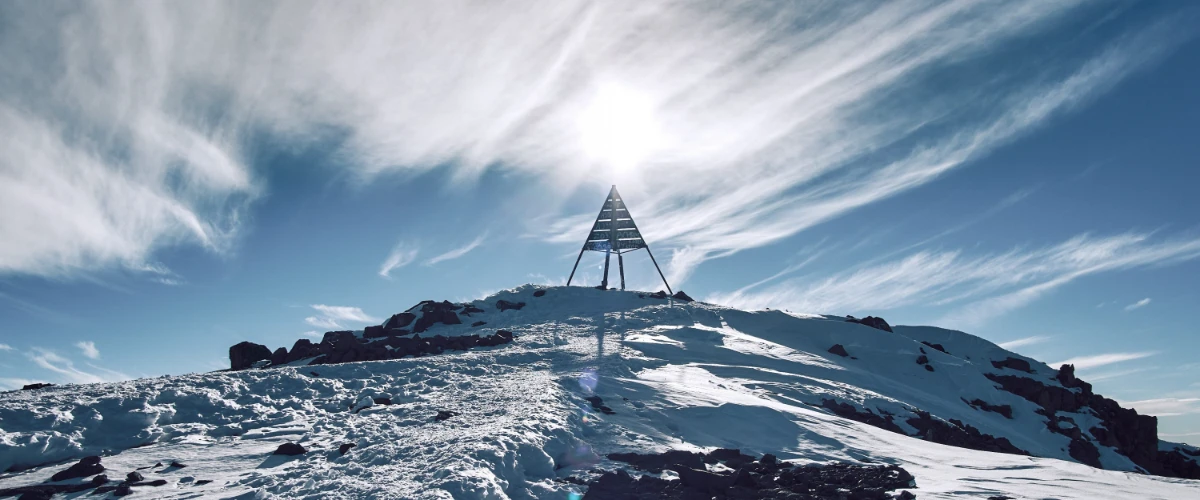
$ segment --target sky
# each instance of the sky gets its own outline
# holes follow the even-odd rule
[[[706,301],[742,308],[885,317],[890,323],[958,328],[1054,365],[1071,362],[1096,391],[1158,418],[1161,437],[1200,445],[1200,337],[1192,317],[1200,304],[1200,164],[1200,8],[1186,1],[639,2],[527,1],[523,2],[170,2],[8,2],[0,9],[0,291],[0,389],[32,382],[84,383],[225,369],[228,346],[247,339],[276,348],[333,329],[362,328],[425,299],[469,300],[526,283],[563,285],[609,185],[617,185],[672,287]],[[644,251],[626,258],[628,287],[648,291],[664,288]],[[572,284],[598,285],[604,255],[589,252]]]

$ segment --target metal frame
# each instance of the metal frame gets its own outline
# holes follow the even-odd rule
[[[611,254],[615,251],[618,257],[618,263],[621,282],[621,290],[625,290],[625,281],[623,263],[623,254],[642,249],[646,250],[669,293],[673,292],[641,233],[619,194],[614,184],[609,193],[580,251],[567,283],[569,287],[585,250],[600,251],[595,248],[589,248],[596,240],[592,239],[594,234],[604,229],[597,229],[601,224],[606,211],[611,211],[608,220],[608,234],[607,245],[604,246],[605,258],[604,272],[601,286],[607,290]],[[621,248],[619,233],[623,233],[627,236],[632,234],[642,244],[634,248]],[[618,228],[619,224],[617,213],[623,208],[628,218],[628,222],[632,227],[632,232],[627,228]]]

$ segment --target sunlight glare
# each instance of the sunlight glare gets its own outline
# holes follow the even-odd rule
[[[646,94],[621,85],[608,84],[598,87],[581,116],[580,127],[584,151],[590,158],[607,164],[618,171],[630,170],[646,159],[658,142],[659,132],[652,101]]]

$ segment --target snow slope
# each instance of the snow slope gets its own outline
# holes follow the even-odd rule
[[[1036,404],[999,388],[983,374],[1013,374],[989,362],[1010,357],[1028,360],[1035,376],[1050,384],[1055,370],[964,333],[925,327],[896,327],[894,334],[832,317],[792,315],[776,311],[747,312],[706,304],[642,298],[637,293],[561,287],[547,288],[545,296],[533,297],[538,287],[524,286],[471,303],[484,310],[461,325],[436,325],[422,336],[480,334],[506,328],[516,333],[513,344],[397,360],[209,373],[107,384],[65,386],[0,394],[0,471],[0,489],[40,483],[83,456],[100,454],[110,477],[174,460],[188,466],[144,469],[147,479],[167,479],[165,487],[134,487],[136,497],[473,498],[566,498],[587,488],[565,480],[620,466],[602,458],[610,452],[739,448],[752,455],[770,453],[795,462],[855,461],[899,464],[915,476],[917,498],[1200,498],[1200,482],[1134,473],[1136,465],[1110,447],[1099,446],[1105,471],[1075,462],[1068,451],[1070,437],[1049,431]],[[1035,456],[992,453],[942,445],[839,417],[822,405],[828,399],[878,414],[890,413],[905,434],[918,433],[906,420],[922,410],[941,420],[957,419]],[[310,452],[297,458],[270,455],[284,442],[299,442]],[[974,399],[1012,407],[1012,419],[965,403]],[[498,311],[494,303],[500,299],[528,303],[522,310]],[[585,397],[599,396],[615,413],[599,413]],[[844,345],[852,359],[827,352],[834,343]],[[441,409],[458,413],[444,422],[433,419]],[[918,343],[922,340],[943,345],[949,355]],[[1085,429],[1093,415],[1071,415]],[[392,405],[367,405],[376,397],[391,398]],[[934,372],[916,363],[923,350]],[[357,445],[343,456],[337,452],[343,442]]]

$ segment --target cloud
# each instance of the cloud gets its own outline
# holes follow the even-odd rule
[[[747,3],[530,1],[523,7],[460,1],[374,4],[371,9],[346,9],[340,2],[173,3],[155,6],[92,2],[58,9],[39,3],[4,4],[0,17],[13,21],[0,40],[6,78],[0,84],[0,150],[0,233],[17,236],[0,243],[0,272],[59,276],[112,266],[146,270],[158,248],[194,244],[217,254],[231,251],[248,207],[265,189],[244,161],[264,136],[288,145],[335,139],[335,152],[357,180],[447,168],[456,182],[471,182],[492,168],[539,180],[523,194],[551,192],[560,199],[535,199],[546,220],[532,220],[527,231],[575,246],[595,213],[561,214],[558,202],[585,188],[622,182],[650,242],[675,249],[667,271],[677,283],[707,260],[769,244],[862,206],[926,184],[1088,100],[1171,48],[1176,25],[1150,25],[1097,52],[1068,43],[1032,58],[1013,58],[995,48],[1057,30],[1064,21],[1106,15],[1084,2],[894,2],[880,5],[834,2],[764,6]],[[602,132],[642,126],[653,134],[623,134],[638,143],[614,156],[641,162],[625,171],[593,154],[588,110],[610,95],[624,95],[644,121],[606,124]],[[964,79],[963,84],[931,95],[922,84],[951,70]],[[957,71],[964,62],[995,61],[995,72]]]
[[[1049,363],[1049,366],[1057,367],[1066,364],[1074,365],[1077,370],[1082,370],[1132,360],[1140,359],[1158,354],[1155,352],[1119,352],[1117,353],[1110,353],[1077,357],[1054,363]]]
[[[12,390],[19,389],[26,385],[36,383],[37,381],[28,379],[0,377],[0,388],[7,390]]]
[[[323,333],[316,331],[306,331],[301,334],[308,337],[319,338],[323,337]]]
[[[1133,303],[1128,305],[1123,309],[1126,311],[1132,311],[1143,307],[1147,305],[1151,302],[1151,298],[1145,298]]]
[[[1047,336],[1031,336],[996,344],[1000,347],[1010,351],[1020,347],[1041,343],[1051,339],[1053,337]]]
[[[1125,403],[1121,403],[1123,407],[1136,409],[1140,413],[1153,415],[1161,417],[1187,415],[1200,413],[1200,398],[1163,398],[1159,399],[1152,399]]]
[[[100,355],[99,351],[95,346],[94,342],[90,341],[80,341],[75,344],[82,352],[84,356],[93,359],[99,359]]]
[[[414,261],[420,249],[402,241],[394,246],[389,255],[385,260],[380,268],[379,275],[389,279],[391,271],[405,266]]]
[[[427,261],[425,265],[433,265],[445,261],[459,258],[465,255],[482,244],[487,237],[486,232],[469,243],[461,247],[457,248],[436,256]]]
[[[12,351],[13,349],[10,345],[6,344],[0,343],[0,351]]]
[[[822,276],[800,276],[755,290],[744,288],[735,292],[707,297],[709,301],[742,308],[768,307],[819,313],[838,313],[885,310],[918,305],[954,307],[939,323],[960,327],[976,326],[991,318],[1023,306],[1060,287],[1088,275],[1159,265],[1169,265],[1200,257],[1200,238],[1154,238],[1152,234],[1126,233],[1104,237],[1083,234],[1057,244],[1035,249],[1016,248],[1007,252],[969,255],[964,251],[916,251],[908,255]]]
[[[70,383],[95,383],[110,382],[130,379],[131,377],[122,373],[89,365],[93,369],[101,373],[88,372],[76,368],[72,361],[59,355],[53,351],[39,347],[35,347],[25,354],[32,361],[40,367],[58,374],[60,379]]]
[[[368,315],[360,308],[356,307],[340,306],[332,306],[317,304],[310,306],[320,314],[318,315],[305,318],[306,323],[318,328],[333,329],[339,329],[343,327],[340,322],[345,321],[359,323],[370,323],[382,321],[378,318],[375,318]]]

